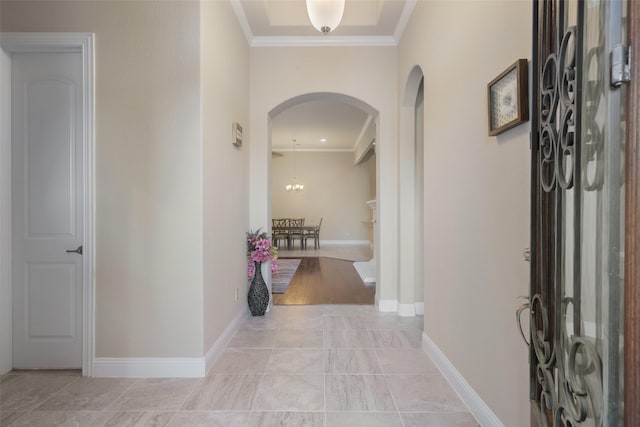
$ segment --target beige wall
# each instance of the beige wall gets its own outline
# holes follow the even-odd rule
[[[190,357],[203,355],[202,291],[203,257],[202,155],[200,105],[200,5],[195,2],[173,1],[151,2],[143,1],[39,2],[23,1],[2,1],[0,27],[1,31],[76,32],[95,32],[96,84],[95,92],[96,114],[96,317],[95,340],[97,357]]]
[[[397,75],[397,51],[395,47],[266,47],[251,49],[251,72],[250,76],[251,96],[251,125],[252,135],[250,159],[251,178],[250,187],[250,223],[254,228],[267,226],[270,220],[271,188],[269,183],[271,158],[269,113],[275,108],[286,101],[304,94],[323,92],[347,95],[360,100],[379,112],[377,122],[378,196],[378,224],[382,224],[378,238],[379,246],[378,280],[376,299],[395,300],[397,296],[397,155],[396,143],[397,133],[396,89]],[[385,167],[379,167],[384,161]]]
[[[425,143],[424,163],[425,253],[424,263],[425,285],[425,331],[481,397],[508,427],[529,425],[527,350],[516,330],[514,313],[518,304],[516,296],[528,293],[528,265],[522,260],[522,249],[528,246],[529,206],[529,123],[496,137],[487,137],[486,84],[518,58],[530,58],[531,8],[529,2],[483,1],[432,1],[418,3],[399,47],[399,87],[404,88],[410,72],[415,65],[420,65],[424,73]]]
[[[207,351],[234,317],[240,312],[247,309],[246,295],[247,291],[245,244],[245,235],[248,223],[248,187],[249,179],[248,160],[251,137],[249,130],[249,48],[228,2],[206,1],[201,5],[202,14],[201,19],[203,118],[204,217],[204,351]],[[231,144],[232,122],[239,122],[243,127],[243,146],[237,147]],[[235,288],[239,288],[239,300],[235,301]]]
[[[369,172],[366,164],[354,166],[352,152],[297,152],[295,160],[298,180],[305,185],[304,191],[297,193],[287,192],[284,187],[289,183],[292,173],[292,152],[284,152],[272,158],[271,180],[272,210],[273,218],[290,217],[301,217],[306,219],[306,223],[311,225],[318,224],[322,217],[321,240],[368,240],[369,226],[365,223],[370,217],[370,210],[365,202],[369,199]]]

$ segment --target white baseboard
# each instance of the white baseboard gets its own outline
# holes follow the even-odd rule
[[[384,300],[380,299],[378,302],[378,310],[381,312],[397,312],[398,310],[398,301],[396,300]]]
[[[402,303],[398,305],[398,315],[402,317],[415,317],[416,313],[416,309],[415,304],[402,304]]]
[[[221,354],[224,349],[246,318],[249,318],[249,311],[247,307],[238,314],[225,329],[218,339],[213,344],[207,352],[205,356],[205,372],[208,372],[211,367]]]
[[[95,358],[93,364],[92,377],[114,377],[137,378],[200,378],[205,376],[205,361],[203,357],[197,357],[193,358]]]
[[[238,329],[243,321],[248,318],[248,309],[239,312],[203,357],[189,358],[96,358],[93,363],[93,377],[151,378],[199,378],[204,377],[209,369],[217,359],[226,345]]]
[[[369,245],[371,241],[367,240],[320,240],[320,246],[327,245],[346,246],[365,245]]]
[[[475,391],[427,334],[423,332],[422,341],[422,349],[431,359],[456,392],[472,414],[482,427],[504,427],[504,425],[495,414]]]
[[[379,312],[391,312],[398,313],[399,316],[404,317],[413,317],[417,315],[424,315],[424,302],[419,302],[408,304],[402,304],[395,300],[384,300],[382,299],[377,301],[378,307]]]

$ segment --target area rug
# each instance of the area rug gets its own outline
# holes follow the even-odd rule
[[[301,262],[301,259],[278,259],[278,270],[272,277],[272,293],[277,294],[282,294],[286,292],[286,290],[290,283]]]

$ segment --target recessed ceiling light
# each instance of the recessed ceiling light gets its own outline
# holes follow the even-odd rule
[[[322,138],[321,137],[320,142],[324,143],[327,142],[327,139],[325,138]]]

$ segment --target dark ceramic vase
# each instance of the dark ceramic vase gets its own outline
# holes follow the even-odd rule
[[[263,316],[265,313],[269,303],[269,292],[261,272],[261,262],[254,262],[254,276],[251,282],[248,293],[248,304],[252,316]]]

